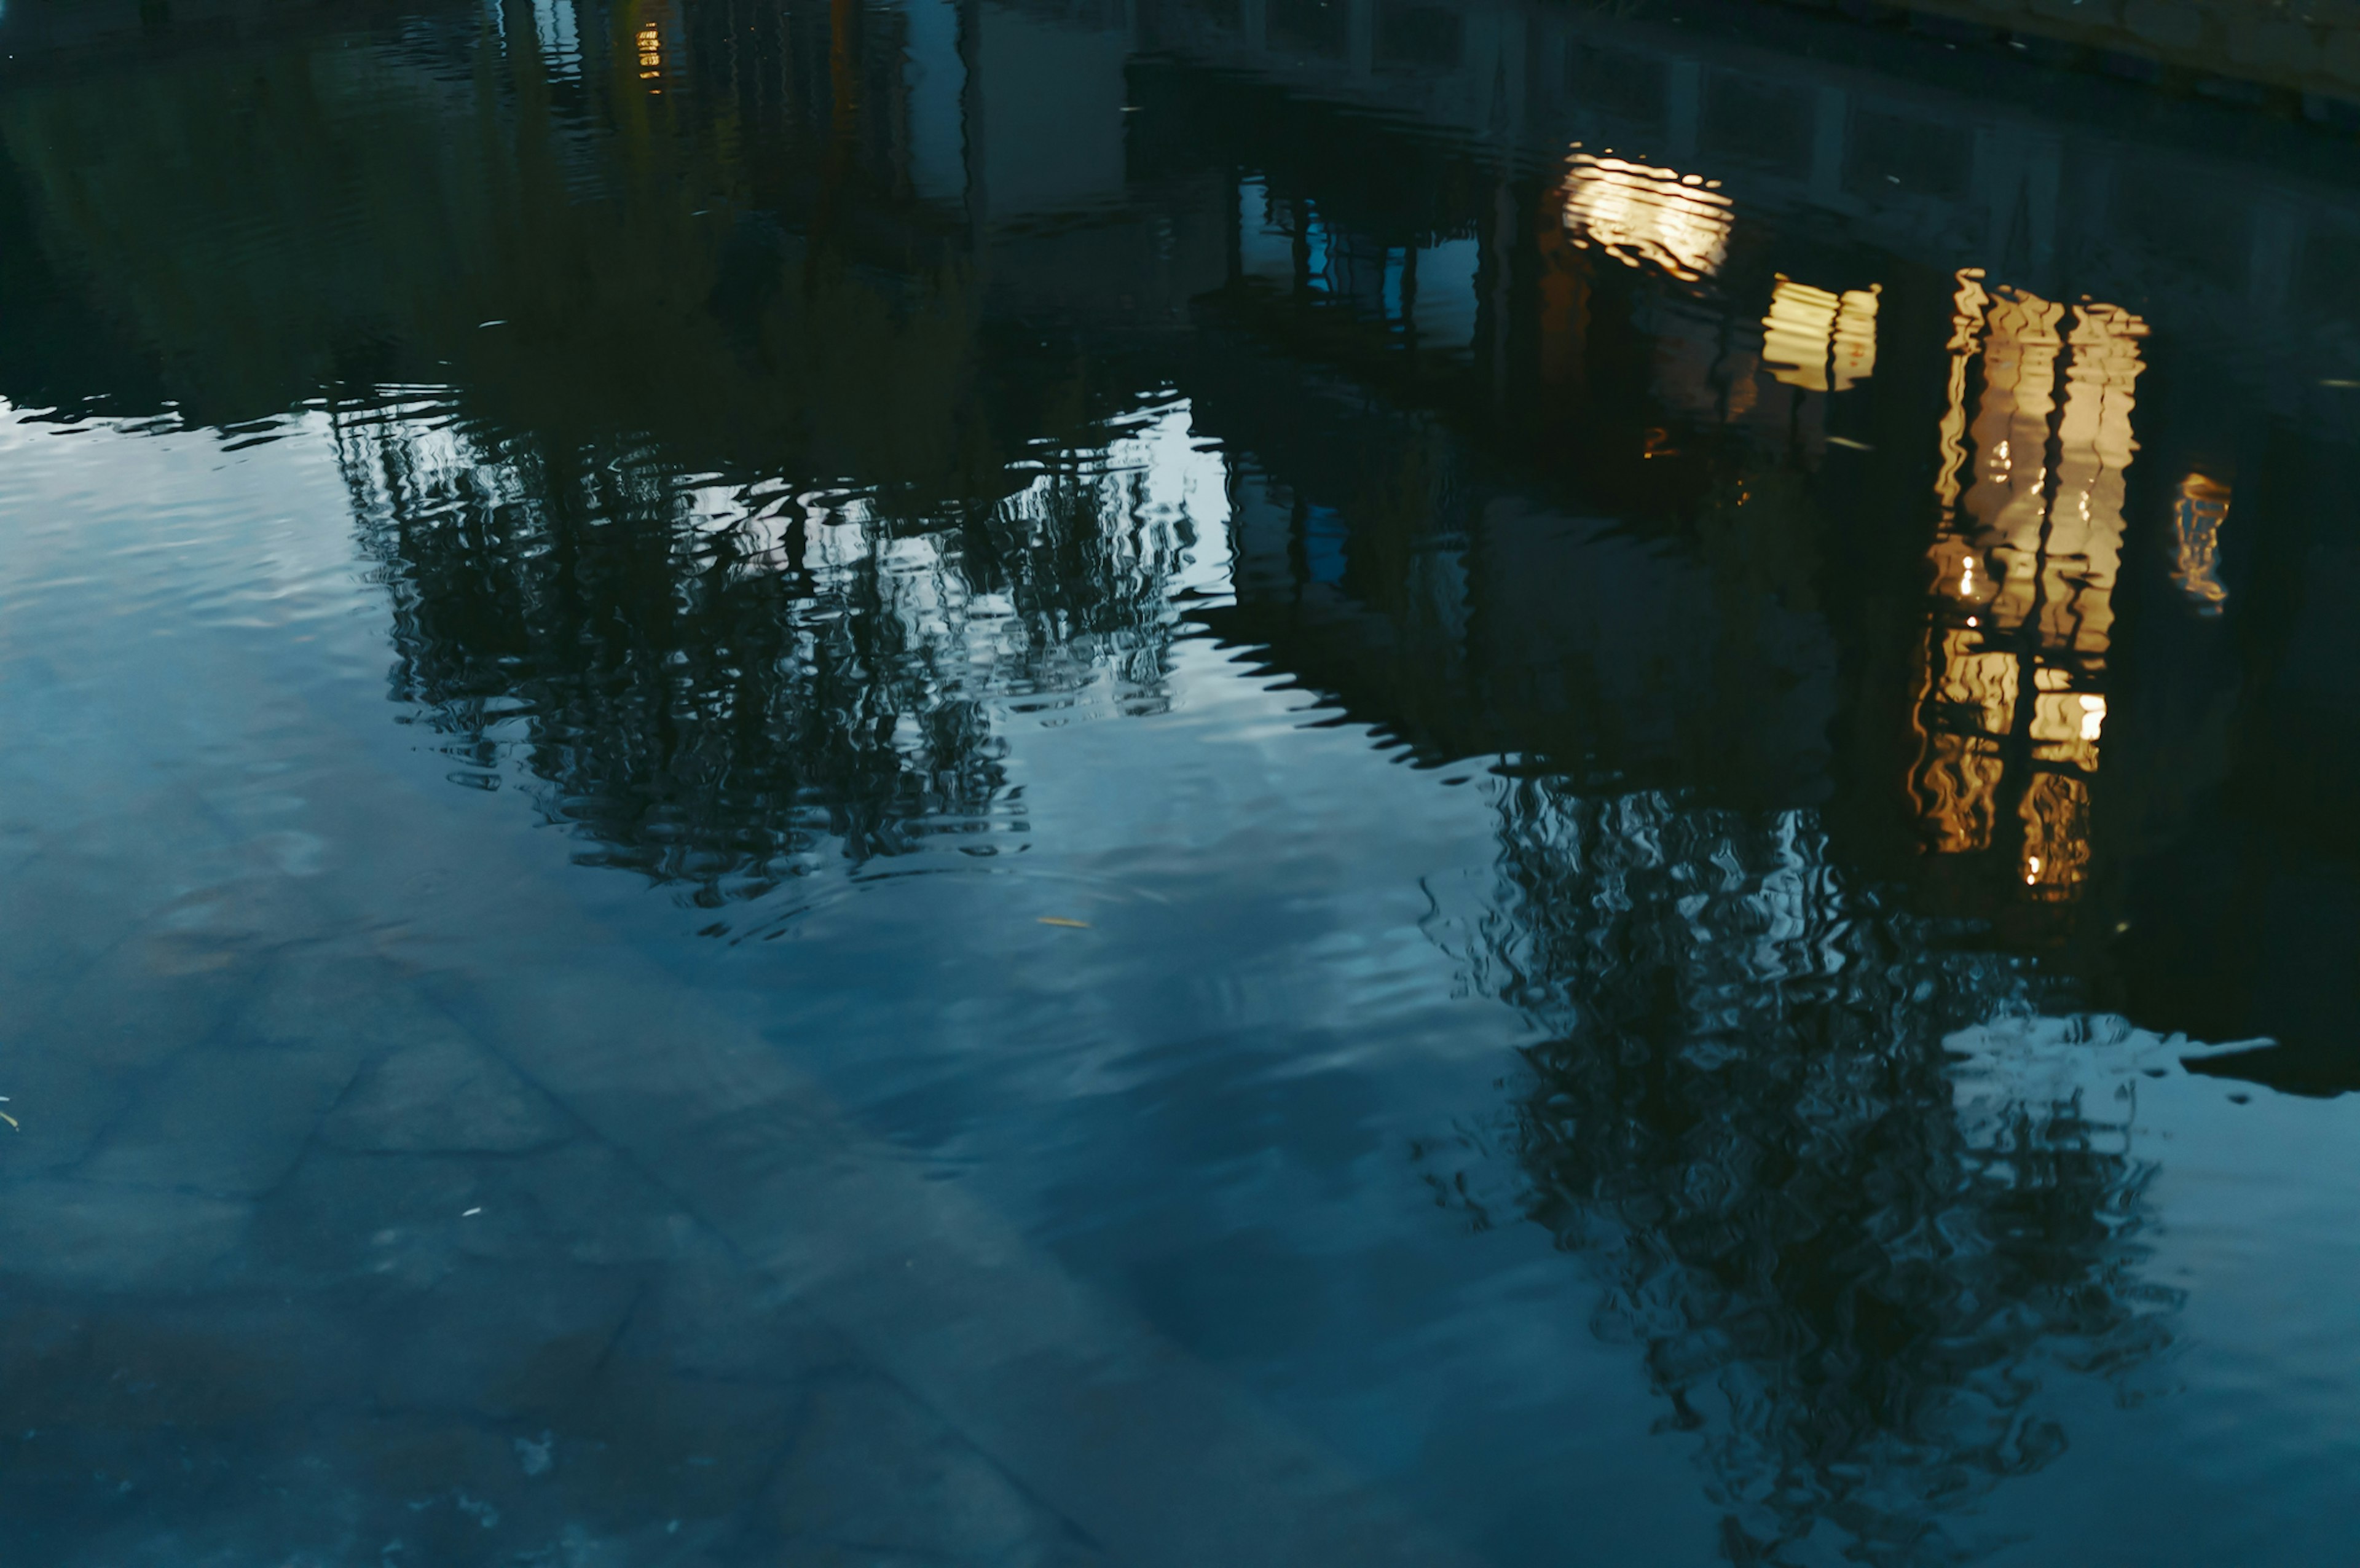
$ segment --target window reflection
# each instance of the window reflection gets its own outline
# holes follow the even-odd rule
[[[2121,548],[2125,474],[2135,451],[2131,419],[2146,322],[2121,308],[2091,302],[2068,307],[2011,288],[1987,289],[1976,269],[1958,274],[1950,349],[1949,407],[1939,430],[1940,525],[1929,554],[1936,600],[1917,705],[1920,746],[1910,785],[1929,847],[1937,854],[2003,854],[2014,858],[2016,878],[2038,898],[2070,898],[2087,876],[2089,794],[2106,721],[2105,670]]]
[[[1685,282],[1716,273],[1724,260],[1732,218],[1730,201],[1709,181],[1613,157],[1577,152],[1571,158],[1563,189],[1562,223],[1577,245],[1595,247],[1631,266],[1655,266]]]
[[[1764,363],[1775,380],[1808,391],[1843,390],[1873,375],[1875,359],[1875,326],[1878,289],[1852,290],[1839,294],[1798,282],[1782,274],[1775,278],[1771,303],[1763,321],[1765,334]]]

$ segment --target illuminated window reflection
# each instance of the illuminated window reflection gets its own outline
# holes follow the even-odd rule
[[[636,36],[639,78],[644,81],[660,80],[662,74],[663,60],[661,33],[657,25],[650,21],[640,27]]]
[[[2174,555],[2172,580],[2203,614],[2218,614],[2228,594],[2217,576],[2220,529],[2227,517],[2231,495],[2230,485],[2193,472],[2182,481],[2173,511]]]
[[[2069,307],[2009,289],[1986,289],[1976,270],[1959,274],[1952,322],[1948,409],[1939,428],[1936,492],[1942,520],[1928,557],[1934,581],[1933,619],[1918,694],[1919,756],[1910,785],[1935,853],[2008,855],[2023,887],[2038,898],[2071,898],[2088,873],[2090,783],[2097,769],[2107,712],[2103,685],[2121,548],[2125,474],[2136,450],[2131,419],[2146,323],[2121,308],[2089,302]]]
[[[1847,291],[1840,295],[1777,276],[1770,306],[1764,319],[1765,343],[1762,361],[1775,381],[1810,391],[1843,390],[1872,375],[1874,367],[1877,289]]]
[[[1577,153],[1571,158],[1563,189],[1562,222],[1576,244],[1595,247],[1632,266],[1653,265],[1687,282],[1716,272],[1725,257],[1732,214],[1730,200],[1702,179],[1615,158]]]

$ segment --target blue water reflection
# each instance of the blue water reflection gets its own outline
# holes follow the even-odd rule
[[[2350,543],[2360,168],[2327,132],[1934,38],[1759,10],[1618,16],[1528,5],[505,0],[256,12],[19,3],[0,81],[0,693],[8,866],[0,1190],[11,1531],[38,1562],[1024,1563],[2319,1561],[2354,1529],[2352,1087],[2360,1081]]]

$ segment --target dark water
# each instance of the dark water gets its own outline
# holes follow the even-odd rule
[[[1229,1517],[1270,1561],[1328,1562],[1242,1503],[1265,1430],[1317,1453],[1436,1563],[2330,1563],[2360,1530],[2360,147],[2321,128],[1924,37],[1767,8],[1265,0],[9,5],[0,16],[0,841],[9,864],[0,1051],[0,1513],[16,1563],[1211,1563],[1159,1519]],[[1010,1351],[1032,1315],[927,1285],[900,1209],[803,1183],[858,1267],[913,1271],[851,1312],[792,1263],[811,1222],[749,1196],[840,1118],[869,1191],[944,1195],[1018,1279],[1076,1287],[1251,1418],[1195,1425],[1082,1349]],[[758,1136],[756,1077],[792,1068],[803,1121]]]

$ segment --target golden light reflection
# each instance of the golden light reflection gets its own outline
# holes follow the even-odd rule
[[[1941,854],[2005,853],[2028,895],[2044,900],[2073,898],[2088,874],[2090,784],[2097,770],[2108,709],[2103,688],[2123,533],[2125,473],[2136,450],[2131,425],[2146,322],[2120,308],[2088,301],[2070,307],[2010,289],[1987,289],[1976,269],[1957,275],[1948,408],[1939,427],[1938,533],[1928,553],[1935,603],[1916,711],[1920,752],[1910,784],[1930,850]]]
[[[2205,614],[2218,614],[2226,601],[2227,592],[2217,577],[2220,530],[2228,515],[2232,487],[2198,473],[2191,473],[2182,481],[2173,509],[2173,583]]]
[[[1874,374],[1878,289],[1833,293],[1777,275],[1769,309],[1764,319],[1765,343],[1762,362],[1776,381],[1809,391],[1843,390]]]
[[[1969,365],[1981,345],[1983,314],[1990,301],[1981,284],[1983,274],[1981,268],[1965,268],[1957,273],[1952,327],[1949,345],[1948,408],[1939,427],[1939,447],[1941,461],[1936,485],[1938,501],[1946,523],[1961,499],[1960,476],[1967,459],[1963,441],[1966,430],[1965,396]]]
[[[660,29],[653,21],[642,25],[636,35],[639,78],[644,81],[656,81],[661,78],[663,68],[662,44]]]
[[[1867,290],[1846,290],[1841,297],[1831,343],[1831,389],[1841,392],[1873,375],[1875,363],[1877,303],[1882,286],[1874,285]]]
[[[1631,266],[1653,265],[1687,282],[1715,273],[1725,258],[1732,217],[1731,201],[1710,181],[1619,158],[1578,152],[1570,158],[1563,191],[1562,223],[1577,245],[1595,247]]]

